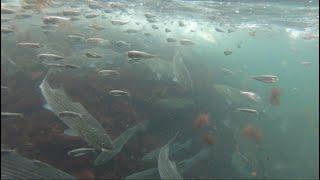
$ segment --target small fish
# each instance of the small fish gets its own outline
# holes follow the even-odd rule
[[[235,32],[235,30],[233,29],[228,29],[227,32],[230,33]]]
[[[221,32],[224,33],[225,31],[219,28],[215,28],[215,29],[217,32]]]
[[[81,11],[78,9],[66,9],[62,11],[63,16],[77,16],[81,14]]]
[[[246,108],[237,108],[236,111],[240,112],[244,112],[252,114],[258,114],[258,111],[254,109]]]
[[[184,27],[185,25],[183,21],[178,21],[178,25],[181,27]]]
[[[253,76],[252,78],[259,81],[266,83],[274,83],[280,80],[279,79],[277,76],[273,75],[260,75],[258,76]]]
[[[129,23],[129,21],[117,20],[112,20],[110,21],[112,25],[124,25]]]
[[[109,90],[109,95],[118,97],[123,96],[131,97],[130,96],[130,94],[128,92],[120,90],[111,90],[110,92]]]
[[[70,20],[70,18],[63,17],[57,16],[45,16],[43,19],[43,23],[46,24],[56,24],[62,22],[66,22]]]
[[[64,57],[59,55],[53,54],[39,54],[38,53],[37,58],[43,61],[46,60],[59,60],[64,59]]]
[[[28,48],[39,48],[42,46],[38,43],[26,42],[19,42],[21,43],[17,43],[18,48],[19,47]]]
[[[13,19],[9,18],[1,17],[1,22],[8,22],[12,20]]]
[[[114,70],[101,70],[97,73],[101,76],[113,76],[114,77],[115,76],[119,76],[120,74],[118,71]]]
[[[9,91],[9,87],[5,86],[2,86],[1,84],[1,90],[8,91]]]
[[[23,19],[28,18],[32,16],[32,14],[24,13],[18,13],[17,15],[16,13],[15,19]]]
[[[144,33],[145,36],[151,36],[151,34],[149,33]]]
[[[153,29],[159,29],[159,27],[154,24],[151,26]]]
[[[221,67],[220,69],[224,74],[225,75],[232,75],[235,73],[229,69]]]
[[[127,54],[128,58],[133,59],[147,59],[156,57],[156,55],[150,54],[145,52],[139,51],[132,50],[134,51],[129,51],[125,54]]]
[[[308,61],[301,61],[300,64],[301,64],[308,67],[309,66],[311,66],[312,62]]]
[[[1,27],[1,33],[7,34],[12,33],[15,31],[11,28],[7,27]]]
[[[165,32],[167,33],[172,31],[171,30],[167,28],[165,28]]]
[[[107,40],[101,38],[93,37],[95,38],[90,38],[86,39],[87,44],[88,43],[97,44],[101,44],[107,41]]]
[[[84,37],[79,35],[68,35],[67,38],[68,40],[73,41],[83,41],[84,39]]]
[[[102,58],[102,55],[100,55],[94,52],[87,52],[85,53],[86,57],[91,58]]]
[[[147,18],[146,20],[150,23],[156,23],[157,22],[155,18]]]
[[[94,148],[80,148],[72,150],[67,153],[69,156],[75,157],[79,157],[86,154],[90,153],[94,153],[96,152]]]
[[[227,56],[232,54],[232,51],[228,49],[224,51],[224,54]]]
[[[89,19],[94,18],[99,16],[99,14],[97,13],[89,13],[91,14],[87,14],[86,13],[85,18]]]
[[[82,118],[83,117],[82,114],[76,112],[70,111],[61,111],[63,112],[59,112],[58,115],[59,118],[64,118],[71,117]]]
[[[80,66],[72,64],[64,64],[65,69],[66,68],[73,69],[79,69],[80,67]]]
[[[178,40],[174,38],[166,38],[166,41],[170,43],[172,42],[176,42]]]
[[[1,14],[11,14],[15,13],[15,10],[5,7],[4,8],[2,4],[1,6]]]
[[[245,91],[240,91],[240,94],[250,99],[251,100],[255,101],[256,102],[260,102],[261,101],[261,97],[260,96],[253,92]]]
[[[140,32],[138,30],[134,29],[128,29],[123,32],[125,32],[129,34],[134,33]]]
[[[181,45],[193,45],[196,44],[192,41],[188,39],[181,39],[180,42]]]
[[[21,113],[17,113],[5,112],[1,112],[1,117],[15,117],[24,118],[24,115]]]
[[[155,18],[157,16],[155,15],[150,13],[146,13],[143,15],[147,18]]]

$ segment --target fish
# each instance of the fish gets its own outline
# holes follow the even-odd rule
[[[110,21],[112,25],[118,25],[119,26],[124,25],[129,23],[129,21],[117,20],[112,20]]]
[[[86,39],[87,44],[88,43],[95,44],[102,44],[106,42],[107,40],[101,38],[93,37],[94,38],[90,38]]]
[[[177,133],[167,144],[160,149],[158,157],[158,169],[161,179],[166,180],[164,179],[171,180],[169,179],[181,180],[183,179],[179,172],[178,171],[175,162],[171,161],[169,158],[169,145],[176,139]]]
[[[224,54],[227,56],[232,54],[232,51],[228,49],[224,51]]]
[[[36,48],[40,48],[41,47],[40,43],[25,42],[21,42],[16,44],[18,45],[16,46],[26,48],[33,48],[31,49]]]
[[[247,91],[240,91],[240,94],[250,99],[251,100],[252,100],[256,102],[260,102],[261,101],[261,97],[257,94],[253,92]]]
[[[18,13],[17,15],[16,13],[15,19],[22,19],[29,18],[33,15],[32,14],[26,13]]]
[[[6,117],[4,118],[9,117],[13,117],[24,118],[24,117],[23,113],[19,113],[5,112],[1,112],[1,117]]]
[[[78,9],[65,9],[62,11],[62,15],[65,16],[77,16],[81,15],[81,11]]]
[[[85,18],[89,19],[94,18],[99,16],[101,14],[95,13],[89,13],[91,14],[87,14],[86,13]]]
[[[173,58],[173,69],[175,77],[174,77],[173,81],[177,82],[185,91],[193,91],[193,82],[189,71],[185,65],[180,51],[178,50],[175,54]]]
[[[203,148],[205,149],[201,149],[198,153],[187,159],[185,159],[177,163],[177,167],[178,171],[182,174],[186,173],[189,169],[193,167],[198,161],[206,159],[209,155],[209,153],[213,150],[210,148]],[[138,179],[160,179],[160,174],[159,176],[158,168],[150,168],[130,175],[125,177],[125,180]]]
[[[150,23],[156,23],[158,21],[154,18],[147,18],[146,20]]]
[[[150,27],[152,27],[152,29],[159,29],[159,27],[154,24]]]
[[[155,15],[150,13],[146,13],[143,15],[147,18],[155,18],[157,16]]]
[[[259,81],[266,83],[275,83],[279,81],[279,78],[275,75],[260,75],[258,76],[253,76],[252,78]]]
[[[123,32],[125,32],[129,34],[136,33],[140,32],[139,31],[135,29],[128,29]]]
[[[4,90],[5,91],[9,91],[9,87],[5,86],[2,86],[1,84],[1,91]]]
[[[166,38],[166,41],[170,43],[172,42],[176,42],[178,40],[174,38]]]
[[[70,21],[70,18],[58,16],[45,16],[43,19],[43,23],[46,24],[56,24],[64,22],[66,22]]]
[[[156,57],[156,55],[150,54],[145,52],[133,50],[131,51],[127,51],[126,53],[128,58],[131,59],[135,60],[140,59],[147,59]]]
[[[1,27],[1,33],[5,34],[9,34],[14,32],[14,30],[12,28],[8,27]]]
[[[220,69],[224,74],[225,75],[232,75],[235,73],[231,70],[226,68],[221,67]]]
[[[1,14],[12,14],[16,13],[16,11],[12,9],[5,7],[2,5],[1,6]]]
[[[87,52],[85,53],[86,57],[91,58],[102,58],[102,55],[100,55],[94,52]]]
[[[221,29],[216,27],[215,30],[218,32],[224,33],[225,31]]]
[[[178,21],[178,25],[181,27],[184,27],[185,25],[183,21]]]
[[[299,63],[305,66],[311,66],[312,62],[308,61],[302,61]]]
[[[48,74],[47,74],[40,85],[40,88],[42,95],[46,101],[47,104],[43,107],[53,112],[60,120],[69,127],[68,131],[78,135],[90,146],[98,150],[104,150],[106,151],[113,150],[114,147],[111,139],[107,133],[98,121],[78,102],[74,102],[68,97],[63,88],[53,89],[50,86],[47,81],[48,75],[53,72],[49,70]],[[82,118],[79,118],[79,116],[59,116],[60,113],[64,111],[68,111],[77,113],[81,114]]]
[[[53,60],[55,61],[64,59],[64,57],[56,54],[39,54],[38,53],[37,58],[42,61],[47,60]]]
[[[75,180],[76,178],[69,174],[50,165],[45,163],[38,160],[34,160],[26,158],[20,155],[13,150],[1,147],[1,179],[48,179]]]
[[[79,149],[74,149],[70,151],[69,150],[67,154],[72,157],[77,157],[87,154],[91,153],[95,154],[96,152],[97,151],[93,148],[77,148]]]
[[[170,156],[184,149],[186,149],[190,148],[192,144],[192,140],[187,140],[186,142],[182,143],[176,143],[170,144],[170,148],[169,155]],[[144,155],[141,160],[145,162],[157,162],[157,160],[160,150],[161,146],[160,148],[157,148]]]
[[[58,113],[58,117],[61,118],[81,118],[83,117],[82,114],[76,112],[70,111],[62,111]]]
[[[181,39],[180,42],[181,45],[193,45],[196,44],[192,41],[188,39]]]
[[[167,33],[172,31],[171,30],[167,28],[165,28],[165,32]]]
[[[109,95],[119,97],[121,96],[125,96],[130,97],[130,94],[128,92],[120,90],[110,90],[109,93]]]
[[[1,17],[1,22],[8,22],[13,20],[10,18]]]
[[[241,112],[243,112],[253,114],[258,114],[258,111],[254,109],[246,108],[237,108],[236,111]]]
[[[138,132],[143,131],[146,129],[147,121],[143,122],[141,122],[132,127],[128,128],[113,141],[114,146],[114,150],[113,150],[110,152],[106,151],[102,151],[97,157],[94,162],[94,165],[97,166],[102,165],[106,163],[110,160],[121,151],[124,145]]]
[[[109,76],[116,77],[120,75],[120,73],[118,71],[114,70],[102,70],[98,71],[98,74],[101,76],[106,77],[104,76]]]

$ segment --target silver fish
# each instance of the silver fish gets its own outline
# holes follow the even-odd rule
[[[167,28],[165,28],[165,32],[167,33],[172,31],[171,30]]]
[[[232,51],[227,49],[227,50],[224,51],[224,54],[227,56],[232,54]]]
[[[177,180],[181,180],[183,179],[179,173],[177,169],[176,164],[172,161],[170,161],[169,156],[169,146],[171,142],[175,140],[176,136],[170,140],[166,145],[161,148],[159,153],[158,160],[158,169],[160,176],[162,180],[170,180],[174,179]]]
[[[123,25],[130,23],[128,22],[130,21],[117,20],[112,20],[110,21],[112,25],[120,25],[118,26]]]
[[[81,11],[78,9],[66,9],[62,11],[63,16],[76,16],[81,15]]]
[[[1,14],[14,14],[15,12],[15,10],[5,7],[4,8],[2,4],[1,6]]]
[[[98,71],[98,74],[101,76],[109,76],[116,77],[120,75],[120,73],[118,71],[114,70],[102,70]]]
[[[110,90],[109,93],[109,95],[118,97],[121,96],[125,96],[129,97],[130,95],[128,92],[120,90]]]
[[[155,18],[157,16],[155,15],[150,13],[146,13],[143,15],[147,18]]]
[[[74,177],[67,173],[55,168],[52,166],[43,162],[36,160],[27,159],[27,158],[21,156],[12,150],[1,147],[1,179],[37,179],[52,179],[71,180],[75,180],[75,177]]]
[[[91,58],[102,58],[102,55],[100,55],[94,52],[87,52],[85,53],[86,57]]]
[[[196,44],[192,41],[188,39],[181,39],[180,42],[181,45],[193,45]]]
[[[170,43],[172,42],[176,42],[178,40],[174,38],[166,38],[166,41]]]
[[[57,16],[45,16],[43,19],[43,23],[46,24],[56,24],[64,22],[66,22],[70,21],[70,18],[63,17]]]
[[[25,42],[19,42],[21,43],[17,43],[18,48],[19,47],[28,48],[40,48],[41,47],[40,43]]]
[[[243,112],[253,114],[258,114],[258,111],[254,109],[246,108],[237,108],[236,111],[241,112]]]
[[[83,41],[84,39],[84,37],[79,35],[68,35],[67,38],[68,40],[73,41]]]
[[[253,92],[247,91],[240,91],[240,94],[250,99],[251,100],[252,100],[256,102],[260,102],[261,101],[261,97],[257,94]]]
[[[58,117],[61,118],[81,118],[83,117],[82,114],[76,112],[70,111],[62,111],[58,113]]]
[[[24,118],[24,115],[22,113],[18,113],[6,112],[1,112],[1,117],[15,117]]]
[[[276,75],[260,75],[258,76],[253,76],[252,78],[259,81],[266,83],[274,83],[280,80],[279,79]]]
[[[14,30],[12,28],[8,27],[1,27],[1,33],[5,34],[9,34],[14,32]]]
[[[67,155],[68,153],[68,155],[73,157],[77,157],[90,153],[95,153],[95,149],[93,148],[77,148],[79,149],[74,149],[70,151],[68,151]]]
[[[99,16],[101,14],[95,13],[89,13],[91,14],[87,14],[86,13],[85,18],[89,19],[94,18]]]
[[[156,55],[150,54],[145,52],[139,51],[138,51],[132,50],[134,51],[129,51],[126,53],[128,58],[133,59],[147,59],[156,57]]]
[[[140,131],[144,131],[146,127],[146,122],[142,122],[132,127],[127,129],[113,141],[114,145],[114,150],[110,152],[111,151],[102,151],[97,157],[94,162],[95,167],[96,166],[104,164],[110,160],[121,151],[123,147],[136,133]]]
[[[39,54],[38,53],[37,58],[42,61],[47,60],[56,60],[54,61],[64,59],[64,57],[59,55],[53,54]]]
[[[229,69],[221,67],[220,69],[224,74],[225,75],[232,75],[235,73]]]
[[[104,149],[109,150],[114,148],[111,138],[109,136],[98,121],[83,107],[80,103],[74,102],[68,97],[62,88],[56,89],[52,89],[46,79],[51,72],[49,69],[49,73],[46,77],[42,82],[40,86],[41,92],[43,96],[48,104],[46,108],[53,112],[56,115],[72,130],[81,137],[91,146],[98,150]],[[67,117],[63,116],[59,116],[59,112],[60,113],[65,111],[75,112],[81,114],[83,118],[79,118],[78,116],[69,116]]]

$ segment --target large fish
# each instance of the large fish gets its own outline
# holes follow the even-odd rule
[[[169,141],[166,145],[161,148],[159,153],[158,160],[158,169],[160,176],[162,180],[173,180],[171,179],[180,180],[178,179],[182,180],[183,179],[179,173],[176,166],[175,162],[171,161],[169,158],[169,146],[175,139],[177,135],[174,138]]]
[[[114,143],[114,150],[110,152],[111,151],[102,151],[95,160],[94,163],[96,166],[104,164],[110,160],[121,151],[123,147],[128,141],[132,137],[138,132],[144,130],[146,125],[145,122],[142,122],[126,130],[114,140],[113,145]]]
[[[2,147],[1,148],[1,179],[13,179],[17,180],[38,179],[49,179],[53,180],[55,179],[66,180],[70,180],[75,179],[74,177],[66,173],[47,164],[37,160],[32,160],[21,156],[13,151],[13,150]]]
[[[189,140],[184,143],[175,143],[171,145],[170,146],[169,156],[178,152],[183,149],[187,149],[191,146],[192,142],[193,141]],[[143,156],[142,161],[147,162],[156,162],[159,154],[160,148],[157,148],[155,149]]]
[[[183,174],[189,170],[195,163],[208,157],[209,154],[211,150],[210,149],[212,148],[207,148],[203,149],[198,153],[190,158],[181,161],[177,164],[177,168],[180,173]],[[157,168],[151,168],[135,173],[134,173],[124,178],[127,180],[135,179],[139,180],[144,179],[158,179],[160,178],[159,173]]]
[[[174,56],[173,59],[173,69],[175,77],[173,80],[179,84],[185,91],[193,91],[193,81],[192,81],[190,73],[186,67],[182,58],[181,52],[178,50]]]
[[[80,103],[74,102],[66,95],[63,88],[53,89],[50,86],[47,81],[47,76],[42,82],[40,86],[41,91],[48,105],[47,108],[60,118],[70,129],[66,132],[72,132],[71,134],[79,135],[81,137],[91,146],[98,150],[104,150],[106,151],[111,150],[114,148],[112,140],[100,124]],[[81,114],[78,116],[61,116],[61,112],[73,112],[76,114]]]

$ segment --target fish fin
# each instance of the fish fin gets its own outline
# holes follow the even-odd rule
[[[50,111],[53,111],[49,104],[48,103],[44,103],[46,104],[43,104],[43,108],[44,108]]]
[[[75,137],[79,136],[79,134],[73,130],[69,128],[69,129],[64,130],[64,134],[70,136],[75,136]]]

